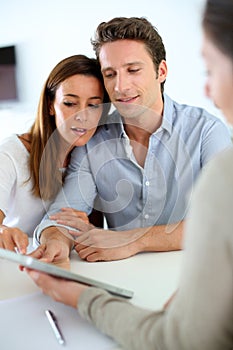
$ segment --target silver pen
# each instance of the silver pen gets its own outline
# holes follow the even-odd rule
[[[53,331],[56,337],[56,338],[60,345],[64,345],[65,343],[65,341],[63,336],[58,325],[57,320],[55,316],[51,310],[45,310],[45,313]]]

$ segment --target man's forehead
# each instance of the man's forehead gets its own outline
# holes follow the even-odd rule
[[[109,69],[121,66],[121,67],[125,67],[134,65],[139,64],[143,64],[149,60],[151,60],[151,58],[143,43],[133,40],[120,40],[110,43],[106,43],[101,47],[99,55],[99,59],[102,69]]]

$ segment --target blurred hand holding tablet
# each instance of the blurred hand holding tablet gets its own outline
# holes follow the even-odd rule
[[[116,286],[103,282],[71,272],[56,266],[50,263],[46,263],[39,260],[26,255],[16,253],[9,250],[4,249],[0,248],[0,258],[6,259],[17,263],[25,267],[47,273],[56,277],[78,282],[87,285],[103,289],[115,295],[126,298],[132,298],[134,293],[132,291]]]

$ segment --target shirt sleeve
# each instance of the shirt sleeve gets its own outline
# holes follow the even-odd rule
[[[60,226],[65,227],[69,229],[70,227],[62,225],[58,225],[55,221],[49,219],[49,216],[61,210],[61,208],[68,207],[74,208],[74,209],[86,212],[89,215],[93,207],[95,198],[97,193],[96,191],[96,187],[90,168],[89,159],[85,152],[85,147],[76,147],[72,153],[72,155],[70,163],[64,183],[58,194],[53,202],[50,206],[47,213],[44,217],[42,221],[36,228],[34,232],[34,244],[37,245],[39,244],[41,232],[46,228],[52,226]],[[80,178],[82,179],[80,187]]]
[[[9,207],[11,195],[12,190],[16,182],[17,178],[17,176],[14,163],[10,157],[6,154],[4,152],[0,152],[0,204],[0,208],[4,213],[6,216]]]
[[[196,350],[230,350],[233,346],[233,260],[232,220],[233,192],[232,180],[233,176],[233,166],[228,167],[232,162],[233,152],[227,162],[222,160],[210,163],[198,182],[193,196],[192,203],[186,229],[184,259],[179,288],[173,300],[166,311],[154,312],[134,306],[128,301],[114,297],[103,291],[91,287],[82,293],[78,305],[80,314],[93,323],[103,332],[112,337],[126,349],[142,349],[185,350],[189,349]]]
[[[219,153],[228,147],[232,145],[231,134],[230,130],[224,122],[220,120],[217,119],[209,125],[209,123],[206,123],[206,127],[204,128],[201,149],[201,159],[202,167],[204,167],[207,163],[210,160]]]

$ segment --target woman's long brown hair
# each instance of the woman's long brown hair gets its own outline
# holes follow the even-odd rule
[[[54,67],[46,81],[42,90],[38,106],[36,119],[30,130],[30,139],[31,143],[29,163],[30,177],[33,183],[32,192],[36,197],[40,197],[44,200],[52,200],[62,186],[62,175],[58,168],[59,137],[56,130],[55,117],[50,115],[49,109],[55,98],[56,90],[63,81],[72,76],[78,74],[93,76],[100,80],[103,86],[104,92],[104,103],[108,105],[109,99],[106,91],[104,88],[103,80],[99,65],[96,59],[89,58],[83,55],[74,55],[63,60]],[[109,108],[105,108],[103,113],[107,113]]]

